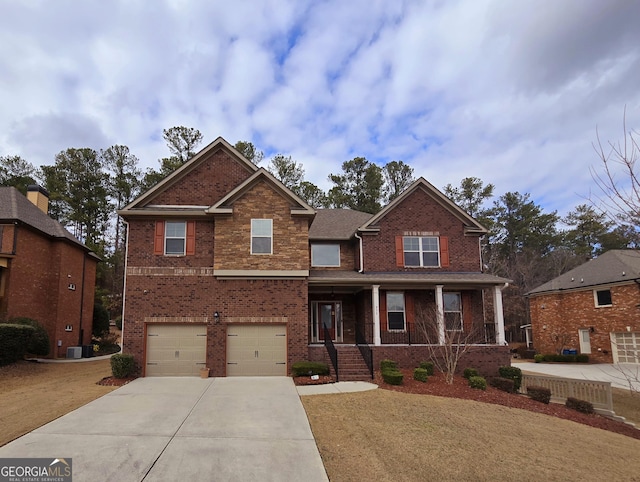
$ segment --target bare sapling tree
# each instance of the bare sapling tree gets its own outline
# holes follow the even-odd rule
[[[475,344],[484,343],[484,325],[475,323],[468,326],[463,323],[462,311],[455,312],[447,311],[438,316],[438,309],[434,301],[416,306],[416,329],[425,341],[429,360],[434,364],[434,368],[445,375],[446,383],[453,384],[455,374],[462,358],[471,348]]]

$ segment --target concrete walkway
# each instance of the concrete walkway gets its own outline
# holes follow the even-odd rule
[[[350,381],[346,382],[340,382],[328,384],[315,385],[301,386],[297,386],[298,395],[304,396],[308,395],[331,394],[357,392],[372,390],[378,388],[378,385],[372,383],[359,381]]]
[[[198,378],[188,377],[139,378],[138,379],[0,448],[0,458],[13,457],[72,458],[74,480],[137,481],[215,480],[220,481],[328,481],[327,476],[305,413],[292,379],[287,377]]]
[[[528,360],[512,360],[512,366],[516,366],[523,371],[530,372],[534,374],[542,374],[568,378],[611,382],[611,386],[617,388],[630,389],[631,385],[635,391],[640,391],[640,365],[630,364],[582,364],[578,363],[574,364],[558,363],[535,363]]]

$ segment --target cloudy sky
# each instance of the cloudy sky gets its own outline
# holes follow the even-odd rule
[[[547,211],[558,210],[561,215],[583,202],[595,188],[589,169],[601,165],[592,147],[597,128],[603,141],[622,141],[624,107],[628,129],[640,127],[640,3],[627,0],[441,1],[163,0],[0,0],[0,155],[20,155],[35,165],[52,164],[56,153],[70,147],[106,148],[117,143],[127,145],[145,167],[159,167],[158,159],[170,155],[162,138],[162,129],[180,125],[198,128],[204,135],[203,147],[220,135],[229,141],[250,140],[268,156],[283,152],[304,165],[307,179],[326,189],[328,173],[338,173],[342,162],[360,155],[379,164],[402,159],[438,188],[473,175],[495,185],[498,196],[510,190],[528,194]]]

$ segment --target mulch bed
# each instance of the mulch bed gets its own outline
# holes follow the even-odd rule
[[[134,380],[138,377],[116,378],[112,376],[108,376],[101,379],[100,381],[96,382],[97,385],[110,386],[121,386],[125,385],[133,380]]]
[[[494,404],[531,411],[569,420],[635,438],[640,440],[640,430],[628,425],[597,414],[584,414],[567,408],[563,405],[555,403],[546,404],[535,401],[524,395],[508,393],[487,385],[486,391],[469,388],[467,380],[460,376],[456,376],[452,385],[446,383],[444,375],[439,373],[430,377],[426,383],[420,382],[413,379],[413,370],[399,370],[404,374],[403,385],[396,386],[386,384],[383,380],[380,372],[376,372],[373,382],[383,389],[406,393],[419,394],[465,399]]]
[[[310,385],[317,385],[331,383],[335,383],[335,378],[331,376],[317,376],[320,377],[316,380],[311,379],[311,377],[307,376],[301,376],[299,377],[294,377],[293,380],[295,385],[303,386]]]

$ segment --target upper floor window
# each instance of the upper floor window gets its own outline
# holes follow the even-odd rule
[[[595,306],[598,307],[608,306],[612,306],[612,298],[610,289],[604,289],[602,290],[594,290],[594,294]]]
[[[272,219],[251,219],[251,254],[272,254],[272,234],[273,232]]]
[[[313,267],[340,267],[340,244],[311,244],[311,262]]]
[[[421,237],[409,237],[403,237],[404,266],[425,267],[440,267],[440,259],[439,240],[437,236]]]
[[[167,255],[185,255],[186,237],[186,221],[167,221],[165,224],[165,246],[164,253]]]
[[[454,292],[445,292],[443,294],[444,314],[446,331],[463,331],[463,327],[462,306],[460,293]]]
[[[388,326],[389,331],[405,331],[405,300],[403,292],[387,292],[386,295],[387,312]]]

